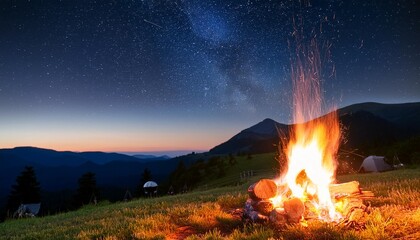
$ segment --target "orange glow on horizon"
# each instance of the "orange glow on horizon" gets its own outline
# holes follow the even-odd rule
[[[18,121],[9,121],[0,128],[0,148],[12,148],[20,146],[30,146],[57,150],[60,151],[79,151],[128,152],[176,151],[191,150],[199,151],[200,150],[207,151],[213,147],[225,141],[235,134],[238,130],[225,127],[216,127],[207,125],[203,127],[186,123],[162,123],[156,122],[154,125],[150,123],[134,123],[124,124],[124,121],[113,123],[107,123],[103,121],[79,122],[67,122],[63,120],[51,122],[46,122],[39,120],[32,120],[21,119]]]
[[[174,143],[167,140],[160,140],[160,137],[151,137],[148,139],[143,139],[120,135],[112,135],[102,134],[104,135],[88,136],[83,136],[79,138],[69,137],[45,136],[39,137],[33,136],[26,138],[14,139],[1,139],[0,144],[1,148],[11,148],[23,146],[27,146],[51,149],[59,151],[74,151],[78,152],[89,151],[116,152],[141,152],[164,151],[199,150],[206,151],[220,143],[218,139],[214,139],[206,141],[199,141],[193,136],[185,136],[185,138]],[[166,137],[161,138],[165,139]]]

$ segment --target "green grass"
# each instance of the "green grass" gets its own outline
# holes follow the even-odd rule
[[[309,222],[308,226],[294,225],[280,227],[269,224],[251,224],[242,222],[234,210],[238,208],[242,208],[247,197],[246,191],[248,184],[197,191],[186,194],[149,199],[139,199],[134,201],[111,204],[106,202],[93,206],[85,206],[81,210],[46,217],[14,220],[10,220],[0,224],[0,239],[185,239],[339,239],[420,239],[420,169],[404,169],[396,171],[374,174],[360,174],[339,176],[338,181],[343,182],[353,180],[358,180],[364,189],[373,191],[377,197],[371,201],[373,210],[367,218],[365,229],[347,229],[337,225],[318,222]],[[248,166],[240,165],[244,170],[250,166],[259,167],[250,161],[256,158],[249,160]],[[232,167],[227,174],[236,174],[239,170]],[[217,179],[211,184],[223,183],[223,179]],[[264,176],[258,174],[253,181]]]
[[[198,185],[197,190],[203,190],[223,186],[230,186],[235,185],[242,184],[248,181],[260,178],[272,178],[276,176],[279,172],[279,168],[278,164],[274,159],[274,153],[265,153],[267,154],[252,155],[250,159],[248,156],[235,156],[235,158],[238,163],[232,166],[226,164],[225,176],[221,177],[217,177],[215,173],[203,179]],[[253,174],[250,178],[241,179],[240,174],[244,172],[250,172],[252,170]]]

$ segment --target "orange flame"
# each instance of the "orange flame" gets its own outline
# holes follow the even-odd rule
[[[287,171],[284,175],[282,181],[291,191],[291,196],[300,198],[303,202],[310,201],[315,207],[319,218],[327,220],[337,220],[339,216],[335,209],[335,207],[329,191],[329,185],[334,181],[336,165],[335,155],[338,149],[340,135],[339,122],[335,111],[325,116],[321,117],[323,104],[321,90],[321,60],[316,41],[313,38],[307,48],[301,45],[297,47],[296,53],[292,67],[292,75],[294,90],[293,104],[294,110],[294,122],[296,123],[291,131],[290,140],[285,149],[288,164]]]
[[[285,177],[285,181],[292,192],[292,196],[306,200],[309,198],[315,199],[316,203],[320,211],[327,211],[331,220],[337,218],[334,205],[331,198],[329,190],[329,185],[334,181],[336,165],[335,154],[338,146],[339,136],[339,126],[336,120],[336,114],[331,114],[323,118],[304,124],[295,125],[293,134],[287,148],[286,153],[288,160],[288,169]]]

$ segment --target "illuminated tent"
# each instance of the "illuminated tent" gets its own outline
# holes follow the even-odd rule
[[[370,156],[366,158],[365,158],[362,163],[359,169],[359,172],[381,172],[391,170],[393,169],[393,167],[385,162],[385,157],[381,156]]]
[[[158,184],[156,182],[152,181],[150,181],[146,182],[143,186],[144,192],[147,196],[152,196],[157,194],[157,192]]]

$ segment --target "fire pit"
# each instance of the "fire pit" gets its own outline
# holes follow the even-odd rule
[[[329,192],[331,196],[331,201],[333,205],[333,210],[324,207],[319,204],[317,196],[308,194],[301,198],[293,196],[291,190],[282,184],[270,179],[262,179],[248,187],[249,199],[246,201],[244,211],[244,218],[254,222],[271,222],[277,224],[287,224],[300,223],[304,224],[307,221],[316,220],[326,222],[333,222],[349,226],[364,225],[363,221],[365,214],[369,213],[369,206],[365,205],[363,201],[373,197],[373,193],[369,191],[362,191],[357,181],[348,182],[340,184],[331,184],[329,187]],[[334,211],[332,216],[331,211]]]

